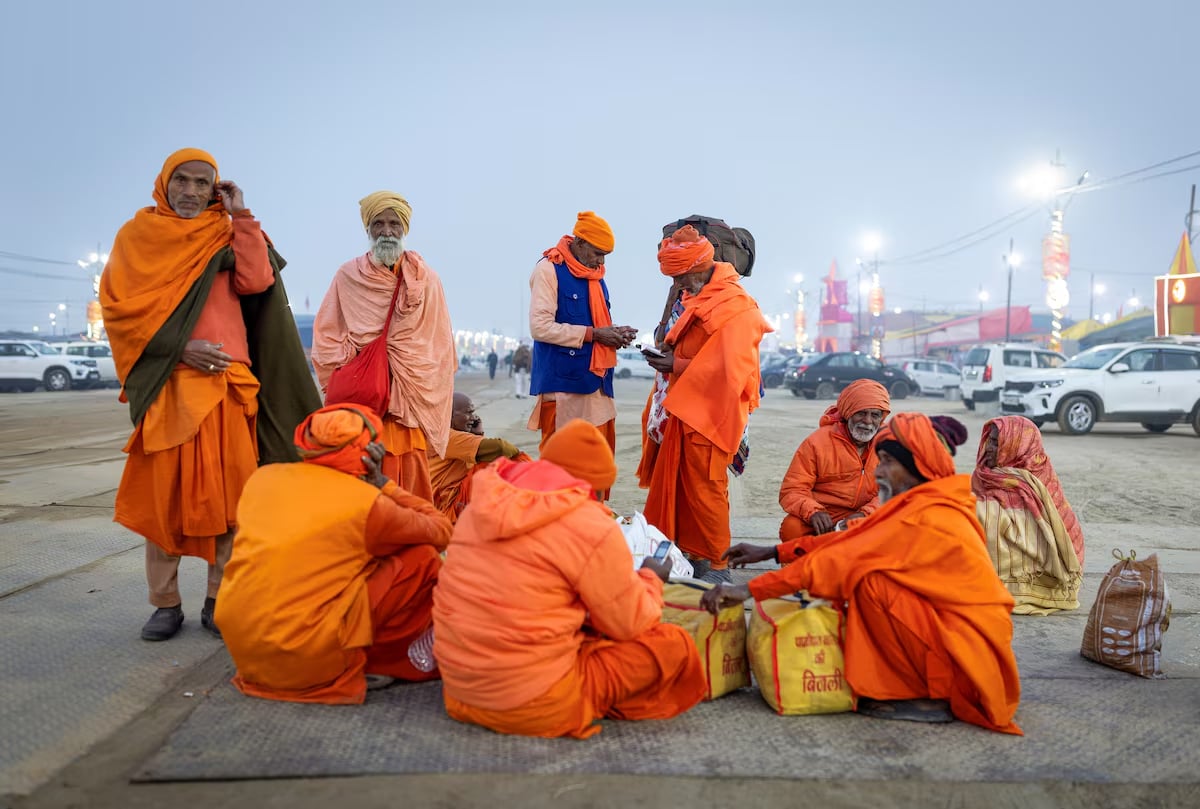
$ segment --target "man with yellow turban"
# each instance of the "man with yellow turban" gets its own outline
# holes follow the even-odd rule
[[[405,248],[412,208],[401,195],[388,191],[378,191],[360,199],[360,214],[371,249],[339,268],[314,320],[311,358],[322,389],[327,389],[333,372],[347,365],[382,334],[385,323],[390,323],[385,339],[389,389],[379,443],[387,450],[382,472],[412,494],[432,500],[433,494],[427,459],[429,449],[442,456],[447,448],[457,359],[451,322],[441,281],[419,254]]]
[[[474,476],[472,499],[460,517],[435,592],[433,614],[445,704],[450,717],[503,733],[534,736],[587,738],[601,731],[597,719],[668,719],[692,708],[707,691],[695,643],[683,628],[662,622],[662,592],[671,564],[647,558],[638,571],[621,530],[598,496],[615,482],[617,469],[606,438],[590,423],[574,419],[546,440],[542,459],[528,464],[501,459]]]
[[[656,426],[647,423],[638,475],[642,487],[649,489],[644,513],[647,520],[673,540],[691,558],[700,578],[717,582],[730,580],[724,556],[731,543],[727,469],[741,442],[749,415],[760,404],[759,342],[770,329],[753,298],[742,287],[732,264],[713,261],[714,247],[689,224],[662,241],[658,257],[662,273],[673,278],[682,290],[684,311],[667,334],[660,355],[647,355],[648,363],[668,379],[662,406],[666,420]]]
[[[760,601],[806,590],[814,596],[847,605],[844,638],[846,677],[857,698],[857,712],[877,718],[932,722],[960,720],[1002,733],[1021,734],[1013,719],[1020,698],[1020,683],[1012,646],[1012,598],[996,574],[988,554],[968,476],[956,474],[953,452],[966,438],[966,427],[952,418],[900,412],[880,431],[874,447],[879,459],[875,474],[881,507],[781,569],[761,574],[744,586],[721,585],[703,596],[702,604],[711,611],[752,598]]]
[[[561,426],[577,418],[599,427],[611,447],[615,448],[615,405],[613,399],[613,381],[617,349],[629,345],[637,336],[636,328],[612,325],[604,259],[614,248],[614,234],[606,221],[591,211],[580,212],[572,235],[564,235],[555,246],[545,251],[530,277],[531,298],[529,320],[533,341],[530,394],[538,397],[527,425],[530,430],[540,430],[542,444]]]
[[[818,429],[805,438],[796,451],[780,488],[779,501],[786,514],[779,531],[781,544],[771,548],[743,543],[730,549],[726,559],[733,565],[756,563],[774,558],[777,562],[788,563],[854,521],[870,514],[879,506],[874,474],[877,463],[874,444],[882,423],[890,413],[890,397],[885,387],[874,380],[862,379],[853,382],[843,390],[836,403],[828,408],[820,419]]]
[[[368,673],[414,682],[439,677],[431,656],[432,592],[441,564],[439,553],[448,544],[452,526],[431,503],[402,489],[380,471],[386,451],[378,442],[384,425],[375,414],[353,405],[332,405],[316,411],[296,429],[294,440],[303,462],[262,467],[247,483],[239,509],[239,528],[232,559],[228,563],[218,613],[228,649],[238,669],[234,684],[246,695],[282,701],[356,704],[364,701]]]
[[[214,611],[223,571],[232,549],[238,499],[256,465],[296,459],[289,435],[319,400],[279,275],[284,263],[245,204],[241,188],[219,177],[215,158],[200,149],[181,149],[167,158],[154,185],[154,205],[141,210],[120,229],[101,279],[99,295],[105,326],[134,429],[125,449],[128,456],[116,498],[114,520],[146,538],[146,574],[154,613],[141,630],[142,639],[159,642],[175,636],[184,619],[177,579],[180,556],[196,556],[209,562],[207,594],[201,613],[201,626],[219,637]]]

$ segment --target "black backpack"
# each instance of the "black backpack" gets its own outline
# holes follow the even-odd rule
[[[715,250],[714,260],[732,264],[739,276],[746,277],[751,275],[755,257],[755,240],[751,233],[743,228],[732,228],[720,219],[698,215],[692,215],[686,218],[673,221],[663,226],[663,239],[667,238],[680,228],[690,224],[703,236],[713,243]]]

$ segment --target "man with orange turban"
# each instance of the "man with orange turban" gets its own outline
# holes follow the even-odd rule
[[[457,358],[450,318],[440,278],[416,252],[406,249],[412,210],[406,199],[391,191],[378,191],[360,199],[360,216],[371,246],[368,252],[340,266],[314,320],[311,358],[323,391],[328,389],[333,372],[348,365],[382,334],[386,322],[390,324],[385,338],[389,393],[381,413],[384,423],[380,441],[387,451],[382,471],[406,490],[432,501],[433,494],[426,451],[444,455],[448,441]]]
[[[645,424],[642,459],[638,471],[641,486],[649,489],[644,515],[691,558],[700,578],[718,582],[731,580],[723,556],[730,546],[728,483],[726,469],[740,445],[750,413],[760,404],[759,342],[770,329],[753,298],[743,289],[732,265],[713,261],[714,247],[689,224],[662,241],[658,255],[661,271],[681,286],[684,311],[666,336],[660,354],[646,354],[648,363],[667,378],[666,393],[661,405],[666,421]]]
[[[662,592],[671,564],[647,559],[637,571],[620,528],[597,497],[616,480],[617,470],[606,438],[590,423],[574,419],[547,440],[541,461],[517,464],[501,458],[474,477],[472,500],[460,516],[434,596],[434,621],[445,704],[450,717],[505,733],[534,736],[587,738],[601,731],[597,719],[668,719],[690,709],[704,697],[706,686],[695,644],[683,628],[662,623]]]
[[[524,461],[532,460],[517,447],[504,439],[484,437],[481,418],[477,415],[471,398],[464,393],[456,392],[453,398],[451,427],[445,455],[440,457],[431,449],[427,452],[431,481],[434,493],[433,502],[445,516],[454,522],[469,500],[469,486],[466,482],[477,466],[487,464],[501,457]]]
[[[879,459],[875,474],[881,505],[875,512],[783,568],[757,576],[746,585],[723,585],[705,594],[702,604],[711,610],[752,597],[759,601],[805,590],[815,596],[847,605],[844,639],[846,678],[858,698],[857,711],[872,717],[941,723],[956,718],[998,732],[1021,734],[1013,719],[1020,697],[1020,683],[1012,646],[1012,598],[998,578],[988,555],[968,476],[956,474],[953,450],[966,440],[966,428],[952,418],[900,412],[881,430],[874,446]]]
[[[219,179],[215,158],[200,149],[181,149],[167,158],[154,185],[154,205],[140,210],[117,234],[109,261],[102,275],[99,294],[103,318],[134,429],[125,449],[128,457],[116,498],[114,520],[146,538],[146,574],[154,613],[141,630],[144,640],[161,641],[174,637],[184,620],[177,578],[180,555],[201,557],[209,563],[207,594],[201,613],[201,625],[219,637],[214,611],[224,566],[231,553],[239,495],[258,464],[296,459],[290,432],[319,401],[279,274],[284,264],[245,204],[242,190],[233,182]]]
[[[636,328],[612,325],[608,288],[605,282],[605,258],[615,248],[614,234],[606,221],[591,211],[580,212],[572,235],[564,235],[555,246],[545,251],[530,277],[531,298],[529,320],[533,344],[529,394],[537,397],[527,425],[530,430],[540,430],[542,445],[561,426],[578,417],[600,428],[611,448],[615,448],[615,405],[612,397],[616,350],[630,344],[637,335]]]
[[[430,502],[403,490],[380,470],[386,452],[378,441],[384,425],[375,414],[353,405],[330,405],[315,412],[296,429],[294,440],[303,462],[263,466],[248,481],[238,510],[239,528],[232,558],[227,565],[218,614],[228,648],[238,670],[233,683],[246,695],[282,701],[356,704],[364,701],[368,673],[408,681],[436,679],[439,675],[430,655],[432,592],[441,564],[439,553],[448,543],[452,527]]]
[[[780,527],[781,544],[772,548],[742,543],[730,549],[726,559],[736,566],[774,559],[785,564],[833,536],[832,532],[845,529],[847,525],[872,513],[879,506],[874,474],[877,463],[874,442],[883,421],[890,413],[890,397],[885,387],[874,380],[862,379],[851,383],[821,417],[818,429],[805,438],[795,453],[780,488],[779,503],[787,513]]]

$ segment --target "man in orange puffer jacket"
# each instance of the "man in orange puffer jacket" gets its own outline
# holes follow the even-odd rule
[[[637,572],[622,532],[596,495],[614,483],[617,472],[610,447],[597,428],[577,419],[548,438],[540,461],[516,464],[504,458],[475,475],[471,502],[459,517],[434,594],[435,654],[443,677],[445,707],[452,718],[517,735],[587,738],[601,731],[596,719],[667,719],[684,712],[702,700],[707,688],[695,644],[683,628],[662,623],[662,587],[671,566],[648,558]]]

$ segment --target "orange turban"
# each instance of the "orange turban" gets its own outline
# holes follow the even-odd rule
[[[836,403],[829,408],[821,418],[821,424],[834,423],[847,420],[856,413],[870,409],[880,409],[885,419],[890,413],[890,397],[885,387],[877,381],[866,379],[859,379],[848,385],[839,396]]]
[[[615,244],[614,234],[606,220],[598,216],[593,211],[584,211],[577,214],[577,221],[572,234],[578,237],[604,252],[612,252]]]
[[[596,427],[581,419],[574,419],[555,431],[545,443],[540,454],[540,459],[552,462],[569,473],[591,485],[594,490],[603,491],[611,488],[617,477],[617,469],[612,451],[604,437]]]
[[[321,408],[308,416],[295,430],[294,442],[303,461],[329,467],[359,477],[367,473],[361,458],[366,454],[366,446],[378,437],[382,430],[382,423],[376,415],[366,409],[350,405],[336,404]]]
[[[173,153],[166,160],[155,183],[153,197],[160,213],[169,215],[173,213],[167,195],[167,187],[174,172],[183,163],[195,161],[203,162],[212,166],[214,170],[214,186],[219,180],[219,172],[217,163],[211,154],[204,150],[193,148],[184,148]],[[213,195],[217,196],[214,189]]]
[[[712,243],[700,235],[698,231],[690,224],[673,232],[671,237],[663,240],[658,255],[661,272],[665,275],[674,277],[690,272],[706,268],[713,258],[715,253]]]
[[[917,472],[929,481],[954,475],[956,470],[947,439],[935,426],[928,416],[920,413],[905,412],[896,414],[878,433],[876,447],[881,448],[886,441],[895,441],[911,453]]]

